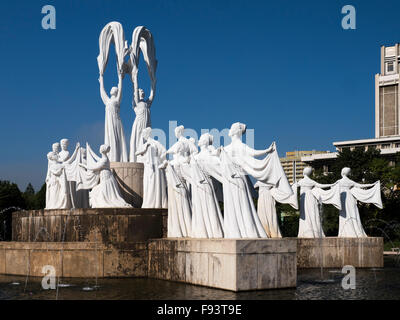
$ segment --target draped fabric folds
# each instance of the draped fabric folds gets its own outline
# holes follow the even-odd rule
[[[320,204],[333,204],[339,211],[341,207],[340,194],[340,190],[338,185],[333,186],[330,190],[324,190],[320,187],[324,186],[307,177],[299,181],[300,191],[300,215],[298,237],[301,238],[320,238],[325,237],[321,222],[320,209]]]
[[[316,199],[325,204],[331,204],[337,208],[339,211],[341,208],[341,206],[339,185],[334,185],[331,189],[325,190],[321,188],[315,187],[312,189],[312,193]]]
[[[253,186],[259,189],[259,193],[258,204],[257,212],[263,226],[269,238],[280,238],[282,237],[278,222],[278,219],[276,209],[276,201],[281,203],[285,203],[290,204],[293,208],[298,209],[297,190],[297,184],[292,185],[293,194],[291,195],[284,193],[278,189],[259,181]]]
[[[238,161],[238,165],[243,168],[246,173],[252,176],[259,181],[277,187],[275,188],[284,194],[289,196],[293,194],[293,191],[288,181],[283,169],[276,149],[269,154],[263,159],[257,159],[253,157],[244,149],[240,157],[235,157]],[[247,147],[246,145],[243,146]]]
[[[242,168],[233,162],[230,156],[225,150],[225,148],[221,148],[221,167],[220,165],[222,175],[224,199],[224,230],[225,238],[266,238],[268,237],[257,214],[247,180],[246,175],[241,169]],[[250,169],[250,168],[247,164],[247,168]]]
[[[191,190],[192,218],[192,237],[199,238],[223,238],[223,220],[218,201],[211,178],[202,170],[199,164],[193,156],[188,164],[181,166],[181,171],[186,181],[190,182]]]
[[[143,26],[139,26],[134,29],[132,36],[132,40],[130,57],[130,61],[132,68],[132,81],[137,89],[137,78],[140,56],[140,51],[142,51],[145,63],[146,63],[151,83],[151,88],[154,93],[156,82],[156,76],[157,62],[156,58],[154,41],[151,33],[148,29]]]
[[[352,187],[350,191],[353,196],[359,201],[365,203],[369,203],[373,204],[380,209],[384,208],[383,207],[381,197],[381,185],[379,180],[376,185],[371,188],[367,189],[363,189],[358,187]]]
[[[166,168],[166,176],[168,183],[168,232],[168,238],[179,237],[190,237],[192,234],[192,213],[189,192],[186,185],[178,175],[173,165],[172,166],[169,162]]]
[[[341,192],[341,205],[342,207],[339,213],[339,237],[368,237],[362,225],[357,204],[357,200],[365,203],[369,203],[373,204],[382,210],[382,204],[380,186],[380,182],[379,182],[369,189],[362,189],[360,185],[349,179],[343,178],[339,181]]]
[[[69,192],[69,186],[63,165],[59,163],[55,160],[49,160],[48,174],[46,180],[46,209],[67,209],[71,208],[71,202]]]
[[[124,62],[124,57],[126,52],[125,43],[125,39],[123,29],[121,24],[117,22],[109,22],[103,29],[100,35],[99,40],[99,54],[97,58],[98,65],[100,74],[103,75],[108,61],[109,54],[109,50],[111,43],[114,43],[117,59],[118,68],[122,71],[122,66]]]
[[[162,156],[166,151],[164,146],[158,141],[151,139],[144,144],[139,152],[145,152],[143,156],[144,169],[143,180],[143,199],[142,208],[168,208],[167,191],[167,183],[164,170],[159,169],[159,165],[165,160],[165,155],[162,159]]]

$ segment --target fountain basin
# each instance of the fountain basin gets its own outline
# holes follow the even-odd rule
[[[56,276],[77,278],[114,277],[143,277],[147,276],[147,246],[146,242],[127,243],[122,245],[105,245],[101,243],[87,242],[0,242],[0,274],[31,276],[43,277],[42,268],[47,265],[53,266],[56,272]]]

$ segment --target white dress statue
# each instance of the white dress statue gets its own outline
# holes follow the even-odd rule
[[[168,208],[167,191],[167,185],[165,171],[158,168],[166,159],[165,155],[166,151],[165,147],[159,142],[151,138],[152,129],[149,127],[142,130],[142,138],[146,141],[137,152],[136,155],[140,155],[143,156],[144,169],[143,180],[143,199],[142,208]]]
[[[46,205],[45,209],[70,209],[71,205],[69,193],[69,186],[67,181],[65,172],[64,167],[62,163],[58,162],[58,154],[54,152],[49,152],[47,156],[49,164],[47,177],[46,178]]]
[[[312,171],[312,167],[306,167],[303,171],[304,178],[297,183],[300,187],[300,216],[298,238],[320,238],[325,237],[321,222],[319,206],[320,203],[333,204],[337,209],[341,209],[339,189],[336,184],[320,184],[310,178]],[[324,190],[321,188],[327,188],[331,186],[331,190]]]
[[[232,143],[226,147],[221,149],[221,167],[223,179],[224,207],[224,230],[226,238],[264,238],[268,237],[262,225],[255,208],[252,196],[246,175],[251,175],[258,180],[265,183],[273,185],[288,195],[292,195],[293,193],[279,160],[274,143],[268,148],[264,150],[256,150],[251,148],[242,142],[241,138],[247,127],[241,123],[233,123],[228,135],[232,138]],[[263,155],[267,155],[264,159],[260,160],[254,158]]]
[[[138,89],[134,94],[134,99],[135,103],[133,107],[136,116],[133,124],[132,129],[130,141],[130,151],[129,162],[143,162],[141,156],[137,154],[137,150],[142,150],[144,142],[142,136],[142,132],[146,127],[151,127],[150,108],[152,103],[153,97],[151,96],[146,101],[145,98],[144,92],[142,89]]]
[[[297,187],[296,183],[292,185],[293,195],[288,195],[279,191],[279,190],[270,185],[257,181],[254,187],[259,189],[259,194],[257,212],[263,226],[269,238],[280,238],[282,237],[278,222],[278,219],[276,209],[276,202],[285,203],[290,204],[294,209],[298,210]]]
[[[63,163],[66,170],[66,176],[68,181],[69,187],[69,194],[72,208],[79,208],[80,203],[77,203],[76,194],[76,180],[70,177],[69,172],[69,165],[72,161],[71,158],[69,150],[68,152],[69,140],[64,138],[60,141],[61,149],[58,156],[58,160]],[[75,158],[75,154],[80,146],[79,147],[79,143],[77,143],[76,148],[73,155]]]
[[[118,185],[110,168],[110,162],[106,154],[110,151],[110,146],[106,145],[100,146],[101,159],[92,150],[88,143],[86,148],[87,154],[87,165],[80,163],[80,166],[87,169],[85,181],[78,186],[78,188],[88,189],[92,189],[89,193],[90,208],[114,208],[131,207],[131,205],[125,202],[120,193]]]
[[[105,136],[104,143],[110,146],[111,149],[109,157],[110,161],[115,162],[128,162],[128,156],[125,137],[120,115],[120,106],[122,95],[122,82],[124,74],[124,58],[128,51],[127,45],[125,41],[123,29],[120,23],[116,22],[109,22],[102,30],[99,39],[99,54],[97,58],[99,70],[100,93],[102,100],[106,107],[105,118]],[[109,98],[105,92],[103,76],[109,57],[109,50],[112,43],[114,44],[117,61],[118,80],[118,87],[112,87]]]
[[[183,177],[181,167],[189,162],[190,150],[189,145],[184,138],[179,140],[166,152],[173,155],[173,159],[170,161],[165,161],[164,164],[159,167],[161,168],[165,168],[168,187],[168,237],[192,237],[192,209],[190,192],[187,183]],[[177,138],[181,137],[183,130],[183,126],[175,128],[175,133]]]
[[[105,105],[105,144],[110,146],[111,149],[110,154],[110,161],[115,162],[128,162],[128,156],[124,132],[122,122],[120,116],[120,107],[122,96],[122,87],[123,71],[119,69],[118,78],[118,87],[113,87],[110,92],[110,97],[105,93],[103,75],[100,75],[99,82],[100,80],[100,92],[102,100]]]
[[[372,184],[359,184],[348,178],[351,172],[350,168],[344,167],[341,172],[342,178],[338,182],[340,188],[341,208],[339,216],[339,233],[338,237],[367,237],[362,225],[357,205],[357,200],[366,203],[371,203],[381,209],[383,208],[382,204],[380,186],[380,180]],[[364,188],[371,188],[369,189],[362,189]]]
[[[207,174],[202,165],[202,160],[198,153],[197,146],[195,150],[193,147],[192,152],[196,153],[191,155],[189,164],[181,164],[181,171],[185,179],[190,183],[191,187],[192,219],[192,238],[224,238],[223,227],[223,219],[211,177]],[[208,134],[203,134],[199,141],[199,145],[205,148],[211,144],[212,144],[212,136]]]
[[[79,165],[82,164],[86,165],[86,150],[77,143],[76,147],[74,152],[68,160],[64,161],[64,163],[67,179],[73,187],[74,193],[74,208],[89,208],[89,190],[77,188],[80,184],[84,180],[85,170]]]
[[[130,57],[129,64],[134,95],[133,104],[133,109],[136,115],[132,128],[130,143],[130,147],[129,162],[142,162],[141,156],[136,155],[137,151],[140,150],[144,142],[141,135],[143,129],[151,126],[150,108],[154,99],[156,86],[156,77],[157,61],[155,55],[155,50],[154,41],[151,32],[143,26],[140,26],[135,28],[132,35],[132,43],[130,49]],[[143,53],[143,57],[147,67],[151,83],[151,89],[149,97],[146,101],[145,99],[144,91],[139,88],[138,79],[138,70],[141,51]]]

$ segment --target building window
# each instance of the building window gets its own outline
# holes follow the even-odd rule
[[[391,62],[387,62],[386,65],[386,73],[391,74],[389,73],[394,73],[394,63],[392,60]]]
[[[390,148],[390,144],[382,144],[381,147],[381,149],[386,149]]]

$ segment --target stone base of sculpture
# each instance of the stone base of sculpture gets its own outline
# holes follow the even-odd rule
[[[166,236],[167,214],[167,209],[116,208],[99,208],[95,209],[77,209],[73,210],[65,209],[20,211],[13,213],[12,228],[12,241],[57,242],[95,242],[107,244],[124,243],[143,241],[153,238],[159,238]]]
[[[43,278],[42,268],[47,265],[51,265],[55,267],[57,276],[69,278],[91,278],[114,277],[145,277],[147,274],[147,244],[142,242],[130,243],[118,245],[107,245],[99,243],[85,242],[0,242],[0,274],[25,276],[29,276]]]
[[[110,167],[118,183],[120,192],[125,201],[131,205],[136,208],[141,208],[143,200],[143,179],[144,167],[143,163],[119,162],[111,162]]]
[[[292,238],[297,240],[297,268],[317,268],[321,267],[330,268],[341,268],[346,265],[351,265],[358,268],[368,268],[375,267],[380,268],[384,266],[383,255],[383,237],[348,238],[328,237],[324,238]]]
[[[296,261],[296,240],[292,239],[203,239],[181,238],[162,239],[150,240],[148,246],[148,277],[181,282],[235,291],[255,290],[296,287],[297,276]]]

